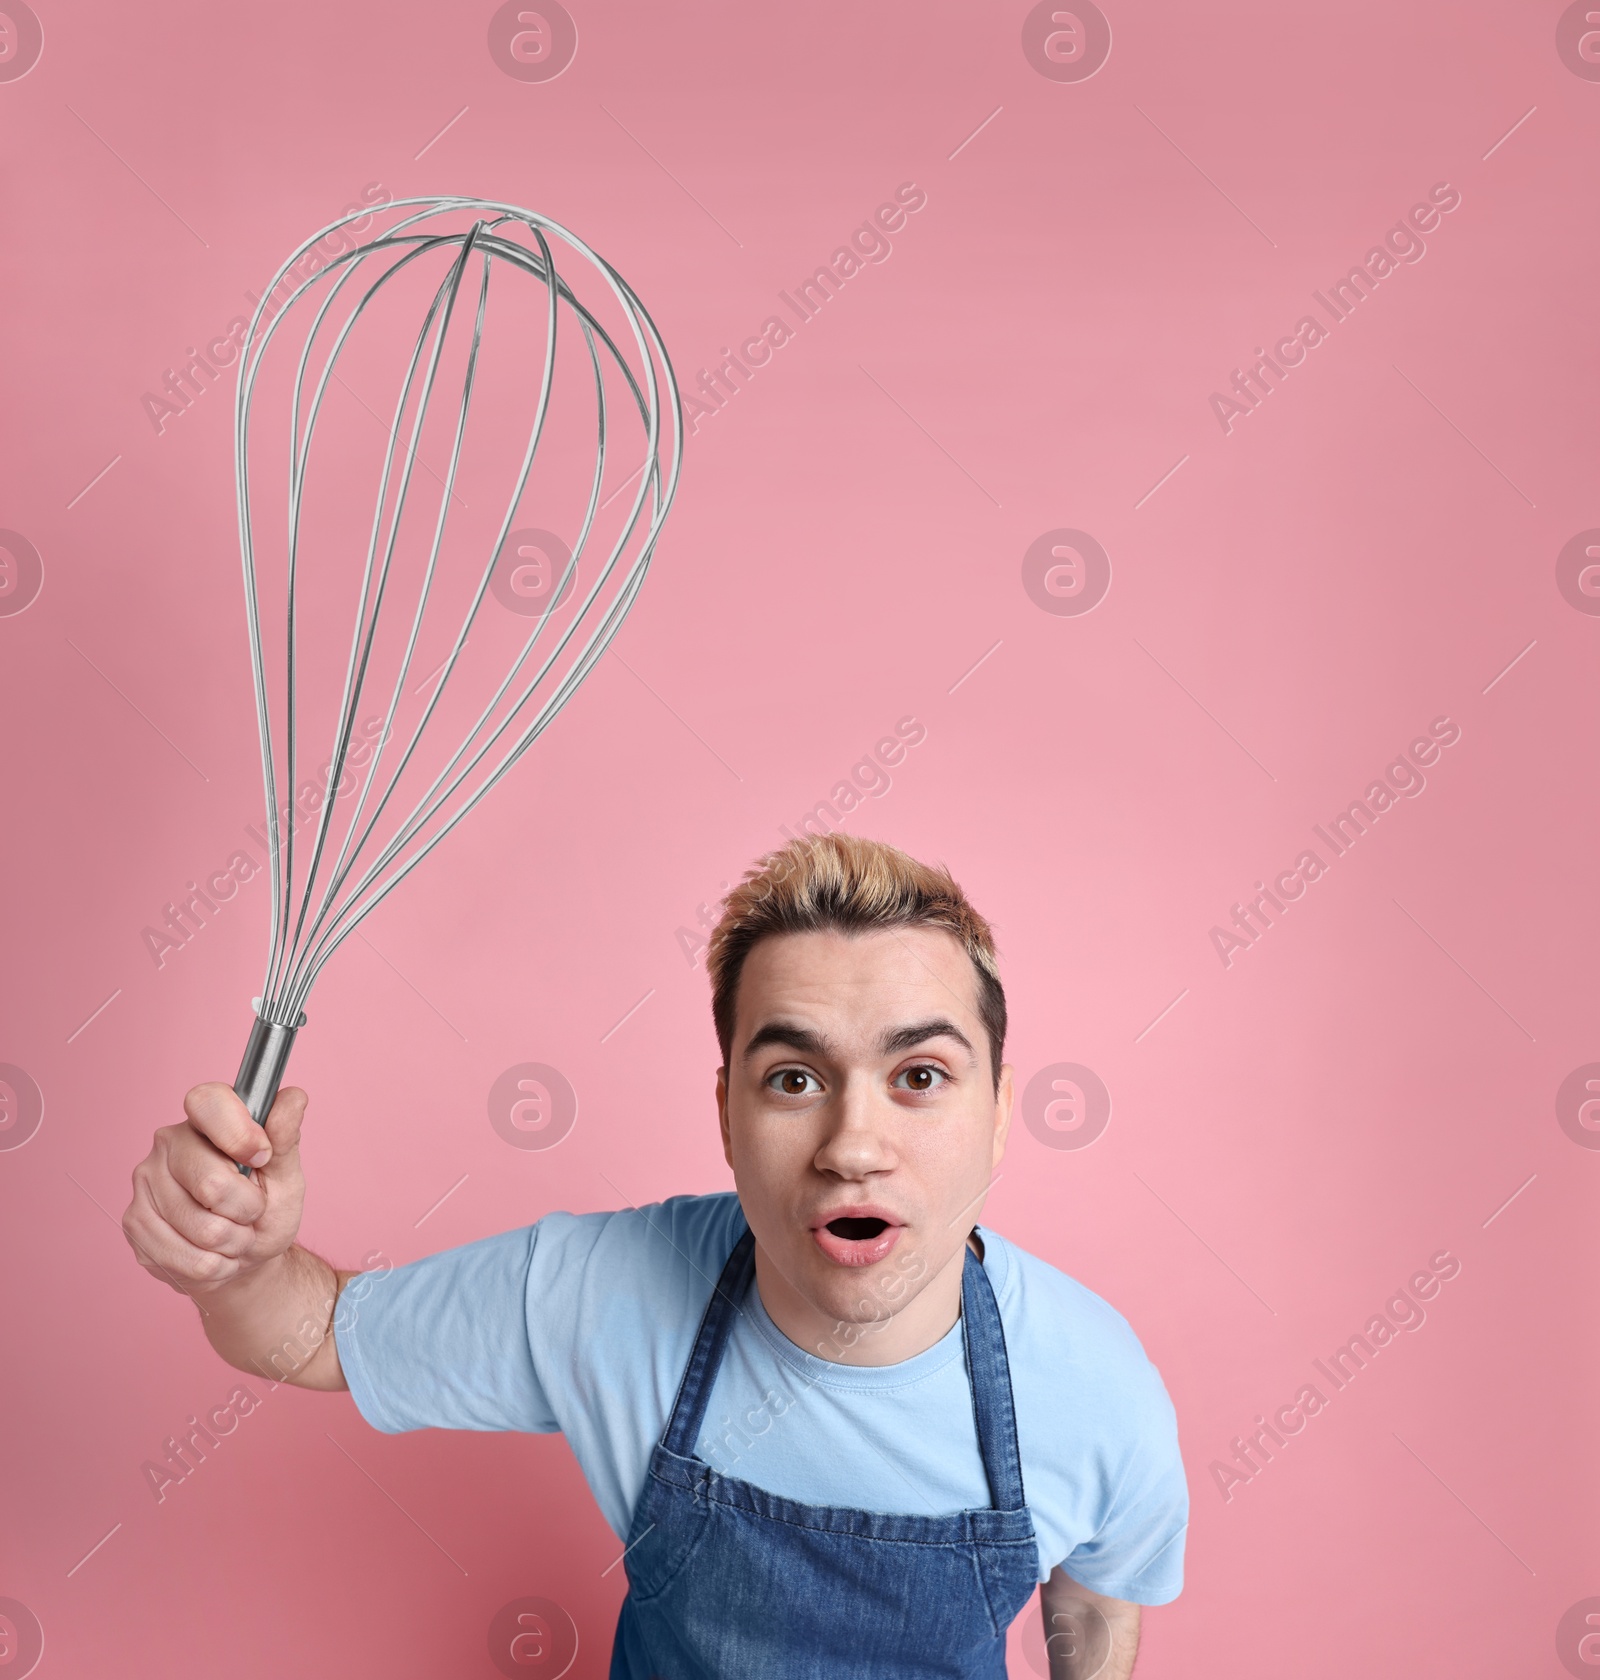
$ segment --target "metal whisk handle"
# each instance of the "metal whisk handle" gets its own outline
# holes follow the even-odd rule
[[[293,1026],[283,1025],[258,1015],[253,1024],[233,1088],[257,1123],[264,1127],[282,1080],[294,1041],[306,1018],[303,1011]],[[252,1172],[248,1165],[240,1162],[239,1171],[247,1177]]]

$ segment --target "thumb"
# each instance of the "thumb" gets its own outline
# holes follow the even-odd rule
[[[307,1092],[297,1087],[285,1087],[278,1092],[265,1124],[266,1142],[271,1151],[269,1162],[260,1164],[270,1167],[280,1167],[292,1163],[297,1156],[302,1123],[308,1100]]]

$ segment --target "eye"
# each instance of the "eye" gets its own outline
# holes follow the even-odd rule
[[[935,1090],[948,1081],[948,1075],[941,1069],[925,1064],[918,1064],[903,1070],[891,1081],[892,1085],[918,1093],[925,1094]]]
[[[802,1096],[820,1093],[821,1085],[811,1073],[799,1068],[784,1068],[768,1076],[766,1083],[769,1088],[787,1096]]]

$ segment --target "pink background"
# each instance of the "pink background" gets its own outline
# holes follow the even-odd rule
[[[1194,1500],[1184,1596],[1148,1617],[1141,1677],[1585,1672],[1566,1613],[1596,1592],[1592,1238],[1596,1134],[1555,1111],[1560,1082],[1600,1054],[1594,1016],[1595,620],[1557,589],[1557,552],[1599,519],[1593,334],[1600,66],[1556,49],[1562,7],[1106,3],[1114,44],[1097,75],[1052,81],[1022,51],[1023,5],[574,5],[577,56],[555,80],[513,80],[489,53],[490,6],[41,6],[43,58],[1,88],[0,358],[7,370],[0,519],[43,556],[38,599],[0,622],[6,990],[0,1052],[43,1090],[43,1126],[0,1162],[6,1307],[0,1586],[44,1625],[43,1675],[485,1675],[493,1614],[524,1595],[561,1605],[580,1638],[574,1676],[602,1676],[624,1574],[560,1439],[370,1432],[348,1400],[279,1389],[159,1504],[140,1465],[235,1386],[182,1302],[138,1271],[117,1228],[132,1166],[193,1081],[233,1075],[264,961],[267,895],[259,878],[158,969],[139,936],[187,881],[223,866],[261,810],[233,512],[230,385],[154,431],[140,399],[365,185],[511,199],[566,221],[619,266],[656,315],[686,387],[907,181],[928,203],[754,381],[688,438],[682,491],[645,591],[609,658],[514,776],[329,966],[292,1068],[311,1093],[307,1242],[347,1266],[378,1250],[398,1262],[539,1217],[722,1187],[706,982],[678,933],[907,714],[928,733],[849,825],[949,864],[999,929],[1021,1081],[1060,1061],[1091,1067],[1112,1094],[1110,1125],[1087,1149],[1019,1124],[985,1220],[1104,1294],[1133,1321],[1176,1401]],[[1208,931],[1350,802],[1441,715],[1461,739],[1259,942],[1223,966]],[[1443,181],[1462,201],[1269,399],[1225,433],[1207,401]],[[1208,1469],[1442,1249],[1461,1263],[1427,1311],[1231,1498]],[[558,1067],[579,1094],[576,1126],[550,1151],[514,1149],[488,1123],[489,1086],[528,1060]],[[1023,553],[1054,528],[1085,530],[1110,554],[1112,587],[1092,613],[1046,613],[1023,588]],[[1033,1674],[1019,1623],[1011,1672]]]

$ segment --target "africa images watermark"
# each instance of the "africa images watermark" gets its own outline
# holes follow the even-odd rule
[[[139,1467],[157,1504],[165,1501],[167,1487],[187,1481],[207,1459],[207,1448],[216,1451],[220,1439],[234,1433],[242,1419],[251,1415],[263,1402],[249,1387],[241,1384],[234,1387],[224,1402],[207,1413],[205,1425],[193,1414],[188,1419],[188,1432],[179,1431],[163,1443],[164,1455],[160,1461],[146,1460]]]
[[[140,405],[154,433],[164,435],[167,424],[187,412],[238,358],[251,322],[247,314],[232,318],[221,333],[205,342],[204,347],[188,346],[178,368],[165,368],[160,390],[141,392]],[[363,187],[359,201],[345,205],[342,216],[356,218],[312,247],[267,296],[262,317],[265,323],[278,313],[295,289],[334,261],[343,252],[354,249],[376,210],[393,198],[388,188],[375,181]],[[244,293],[252,311],[262,302],[255,293]]]
[[[893,734],[884,735],[833,785],[827,800],[821,800],[800,815],[792,825],[777,825],[787,842],[806,836],[823,837],[844,827],[846,819],[870,798],[882,798],[894,785],[890,771],[905,762],[908,752],[928,738],[927,726],[910,713],[897,720]],[[697,927],[678,926],[674,937],[688,965],[695,968],[706,950],[721,913],[722,900],[697,905]],[[721,882],[724,892],[730,890],[730,882]]]
[[[1312,831],[1329,851],[1327,860],[1313,848],[1302,851],[1291,868],[1277,873],[1270,889],[1262,879],[1255,883],[1257,896],[1247,904],[1236,903],[1230,907],[1233,930],[1213,925],[1208,936],[1224,967],[1231,968],[1235,953],[1250,949],[1309,888],[1328,873],[1334,860],[1345,855],[1384,815],[1398,809],[1401,798],[1417,798],[1428,785],[1422,769],[1438,762],[1442,748],[1452,746],[1461,738],[1461,727],[1445,715],[1433,719],[1427,736],[1417,737],[1368,787],[1362,797],[1328,819],[1327,825],[1313,824]]]
[[[863,804],[865,797],[881,798],[893,786],[889,770],[903,763],[909,750],[927,740],[927,726],[910,714],[897,719],[894,734],[883,736],[851,769],[848,776],[841,776],[832,787],[828,799],[819,801],[795,820],[793,829],[786,825],[777,825],[787,840],[795,840],[804,835],[824,836],[843,826],[844,819]]]
[[[1423,235],[1440,226],[1441,214],[1453,212],[1462,202],[1460,191],[1445,181],[1431,187],[1428,202],[1415,204],[1351,270],[1323,290],[1314,290],[1311,294],[1333,325],[1343,324],[1382,283],[1400,272],[1400,264],[1416,264],[1427,252]],[[1260,344],[1253,349],[1256,360],[1249,369],[1234,368],[1229,394],[1213,391],[1208,398],[1213,414],[1225,433],[1231,435],[1235,421],[1251,414],[1313,350],[1328,340],[1332,331],[1310,313],[1297,321],[1292,331],[1273,343],[1271,354]]]
[[[1428,1315],[1422,1303],[1436,1299],[1443,1283],[1458,1277],[1462,1263],[1446,1249],[1431,1255],[1427,1269],[1417,1271],[1383,1303],[1383,1311],[1370,1317],[1363,1329],[1329,1355],[1328,1361],[1310,1360],[1319,1377],[1335,1394],[1347,1388],[1381,1351],[1397,1343],[1400,1331],[1417,1332],[1425,1323]],[[1274,1446],[1280,1451],[1331,1403],[1331,1396],[1311,1382],[1301,1386],[1292,1401],[1274,1410],[1271,1422],[1258,1413],[1254,1432],[1245,1431],[1231,1441],[1233,1463],[1214,1458],[1207,1468],[1225,1503],[1232,1501],[1234,1486],[1251,1483],[1275,1459]]]
[[[768,1388],[756,1407],[748,1408],[737,1423],[727,1414],[703,1433],[698,1449],[717,1470],[726,1475],[757,1436],[763,1435],[800,1403],[822,1377],[822,1370],[791,1370],[791,1380],[781,1388]],[[817,1342],[814,1351],[819,1360],[839,1365],[843,1353],[888,1323],[901,1306],[908,1285],[926,1275],[926,1262],[920,1254],[895,1255],[887,1270],[870,1280],[858,1304],[862,1317],[854,1322],[837,1320],[831,1333]]]
[[[162,926],[145,925],[140,931],[140,940],[157,969],[163,969],[168,955],[183,949],[206,927],[208,913],[213,919],[238,893],[241,886],[265,872],[267,865],[246,847],[234,850],[222,865],[203,877],[204,884],[192,878],[186,882],[186,890],[164,905]],[[300,830],[326,803],[333,762],[329,760],[301,782],[293,800],[284,800],[279,809],[279,834],[285,838]],[[357,788],[356,772],[364,768],[383,727],[382,718],[370,717],[354,732],[334,798],[348,798]],[[270,838],[253,824],[246,824],[244,832],[262,852],[270,857]]]
[[[220,1446],[220,1441],[236,1432],[242,1420],[263,1406],[265,1400],[246,1384],[237,1384],[222,1403],[206,1412],[203,1424],[197,1415],[187,1417],[187,1431],[180,1430],[163,1442],[161,1460],[145,1460],[139,1468],[156,1503],[165,1503],[168,1488],[188,1481]],[[265,1362],[256,1363],[270,1384],[269,1393],[302,1369],[333,1332],[335,1313],[342,1328],[348,1331],[358,1319],[360,1303],[395,1267],[381,1249],[366,1254],[360,1273],[351,1277],[341,1293],[322,1302],[327,1323],[305,1316],[294,1335],[285,1338]]]
[[[830,259],[789,289],[781,289],[777,295],[796,324],[807,325],[853,280],[866,271],[868,265],[886,262],[894,249],[891,237],[907,225],[907,217],[927,205],[927,192],[914,182],[905,182],[851,233]],[[714,416],[770,362],[775,351],[788,345],[797,337],[796,328],[780,314],[771,315],[735,349],[725,345],[719,350],[722,360],[714,369],[699,368],[697,387],[682,390],[684,416],[690,435],[697,434],[701,422]]]

